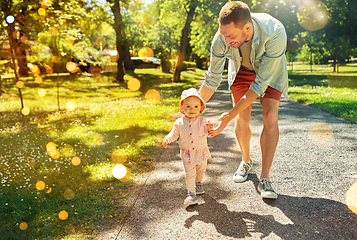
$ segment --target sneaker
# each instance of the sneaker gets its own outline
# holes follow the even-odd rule
[[[184,202],[185,207],[186,206],[198,204],[198,200],[197,199],[196,194],[195,194],[191,192],[190,192]]]
[[[199,183],[196,183],[196,194],[198,195],[206,193],[205,192],[201,184],[201,182],[197,182]]]
[[[252,168],[252,161],[250,160],[251,161],[247,163],[242,160],[239,166],[239,167],[235,173],[233,177],[234,182],[240,183],[238,182],[243,182],[247,179],[249,170]]]
[[[258,185],[258,190],[260,191],[262,198],[278,199],[277,198],[278,196],[273,189],[271,183],[267,178],[262,178],[264,179],[261,179]]]

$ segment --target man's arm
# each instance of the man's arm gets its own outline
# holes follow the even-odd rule
[[[259,95],[252,90],[250,88],[247,92],[238,102],[228,113],[223,113],[218,119],[220,122],[218,126],[209,132],[209,137],[213,137],[217,135],[222,132],[223,129],[227,126],[229,122],[233,119],[241,112],[246,108],[251,105],[254,101]]]
[[[202,85],[199,91],[200,91],[202,99],[206,102],[204,103],[208,102],[208,101],[214,93],[215,91],[210,89],[207,87],[203,85]]]

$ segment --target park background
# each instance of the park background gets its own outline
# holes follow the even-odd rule
[[[162,150],[159,143],[172,127],[174,121],[168,116],[178,111],[179,96],[183,89],[196,86],[209,65],[210,44],[218,28],[217,18],[220,10],[226,1],[187,0],[121,1],[84,1],[80,0],[52,1],[28,1],[1,0],[0,93],[0,211],[2,215],[0,231],[4,239],[62,239],[94,238],[107,225],[116,224],[120,225],[130,209],[132,198],[144,183],[145,177],[153,167],[155,158]],[[285,26],[288,37],[287,52],[290,88],[289,97],[353,122],[357,121],[356,61],[357,39],[355,35],[357,2],[353,0],[253,0],[245,1],[253,12],[267,12],[281,21]],[[138,67],[133,61],[133,57],[143,57],[144,64],[153,68]],[[160,66],[149,64],[150,57],[160,59]],[[330,132],[328,124],[321,124],[320,128]],[[346,199],[352,211],[354,205]]]

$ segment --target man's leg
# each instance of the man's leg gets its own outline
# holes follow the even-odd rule
[[[277,145],[279,136],[278,119],[278,113],[279,101],[275,99],[269,98],[262,98],[261,102],[263,109],[263,129],[260,140],[262,155],[262,169],[259,183],[258,188],[262,197],[267,198],[276,199],[278,196],[273,189],[271,183],[269,179],[269,174],[272,163]]]
[[[237,116],[235,120],[235,132],[238,143],[239,144],[242,155],[242,160],[237,170],[233,176],[234,183],[235,182],[243,182],[247,179],[249,170],[251,169],[252,165],[252,163],[250,159],[250,148],[251,130],[249,125],[250,121],[250,117],[251,113],[252,105],[250,105]]]
[[[236,117],[235,126],[235,132],[237,140],[239,144],[242,155],[242,160],[246,162],[250,162],[250,148],[251,130],[249,125],[250,123],[250,119],[252,106],[250,106],[244,110]]]
[[[262,98],[263,118],[263,129],[260,140],[262,155],[262,169],[260,179],[265,178],[269,179],[269,173],[272,163],[276,149],[279,137],[278,119],[278,115],[279,101],[271,98]]]

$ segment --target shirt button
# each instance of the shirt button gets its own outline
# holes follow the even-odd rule
[[[188,126],[191,127],[191,125]]]
[[[193,143],[193,140],[191,140],[191,143]]]
[[[192,135],[192,133],[189,134]]]

